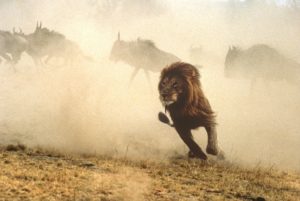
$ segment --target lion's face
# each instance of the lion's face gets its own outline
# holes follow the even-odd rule
[[[159,84],[160,101],[161,101],[164,106],[168,106],[178,101],[182,95],[184,91],[184,86],[185,86],[183,81],[180,77],[176,76],[171,77],[167,76],[162,78]]]

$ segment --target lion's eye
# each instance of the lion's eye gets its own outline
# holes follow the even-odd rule
[[[165,79],[162,83],[162,86],[165,86],[167,83]]]

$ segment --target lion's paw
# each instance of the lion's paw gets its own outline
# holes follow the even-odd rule
[[[206,157],[205,153],[201,152],[203,153],[199,152],[201,153],[198,153],[198,155],[194,154],[191,150],[188,152],[188,157],[191,158],[199,158],[203,160],[207,160],[207,155]]]
[[[219,152],[217,156],[218,159],[221,160],[225,160],[225,154],[223,150],[219,150]]]
[[[208,154],[214,155],[218,155],[219,151],[218,147],[214,146],[207,146],[206,151]]]
[[[191,158],[196,158],[196,155],[190,150],[188,153],[188,157]]]

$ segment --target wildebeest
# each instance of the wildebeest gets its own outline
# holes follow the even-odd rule
[[[8,62],[14,65],[15,64],[20,60],[21,56],[22,53],[26,50],[28,46],[28,42],[25,38],[23,33],[20,29],[20,32],[15,32],[15,29],[12,33],[8,31],[0,31],[0,56],[6,60]],[[2,61],[0,57],[0,63]]]
[[[81,59],[79,58],[84,58],[88,60],[92,60],[92,58],[84,55],[79,46],[74,42],[68,39],[62,34],[52,30],[52,31],[38,23],[34,32],[30,34],[26,37],[29,43],[29,48],[28,46],[27,52],[33,59],[35,63],[39,65],[43,64],[42,59],[46,56],[46,63],[53,58],[63,58],[65,64],[72,64],[74,60]]]
[[[259,44],[251,47],[249,49],[243,50],[237,47],[230,47],[227,53],[225,61],[225,77],[230,78],[245,78],[251,80],[252,89],[257,79],[261,79],[265,81],[286,81],[292,84],[300,84],[300,64],[293,60],[285,57],[276,50],[268,45],[263,44]]]
[[[118,33],[118,37],[116,41],[115,41],[111,50],[110,60],[117,61],[122,61],[130,65],[135,68],[130,78],[130,82],[132,82],[134,78],[140,69],[143,69],[146,75],[149,82],[150,80],[149,71],[158,72],[167,65],[180,60],[179,58],[172,54],[159,49],[152,41],[148,40],[143,40],[138,38],[136,41],[127,42],[120,39],[120,33]]]

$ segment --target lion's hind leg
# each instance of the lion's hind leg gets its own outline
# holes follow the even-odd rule
[[[214,126],[210,127],[211,126],[206,126],[208,127],[205,127],[207,134],[208,138],[207,149],[206,147],[206,152],[212,155],[217,155],[219,151],[217,143],[217,134],[216,130]]]
[[[223,151],[218,147],[217,134],[215,125],[211,125],[213,126],[207,126],[205,127],[208,137],[208,141],[206,151],[209,154],[218,156],[218,158],[223,159],[225,158],[225,155]]]

